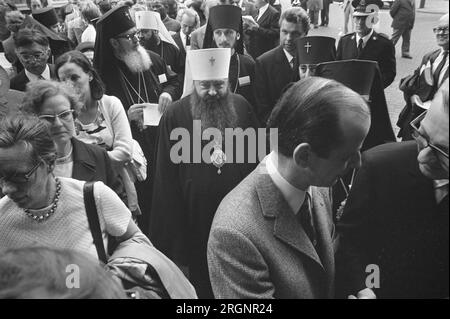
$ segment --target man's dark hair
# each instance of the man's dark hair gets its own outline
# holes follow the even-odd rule
[[[278,152],[287,157],[292,157],[295,148],[302,143],[308,143],[316,154],[320,157],[327,158],[333,150],[339,147],[343,142],[340,118],[343,111],[359,113],[364,117],[370,117],[370,112],[367,105],[360,95],[334,80],[329,80],[318,77],[311,77],[297,82],[288,89],[277,103],[268,120],[267,128],[278,128]]]
[[[280,17],[279,22],[280,28],[282,23],[284,19],[285,20],[290,23],[299,24],[301,24],[305,33],[305,35],[307,35],[310,29],[310,20],[308,14],[303,8],[299,7],[293,7],[286,10],[282,13]]]
[[[28,46],[35,44],[35,43],[44,46],[49,46],[49,41],[47,37],[40,31],[38,29],[30,28],[26,28],[19,30],[14,36],[14,41],[16,48]]]

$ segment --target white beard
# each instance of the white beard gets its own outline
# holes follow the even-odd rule
[[[152,64],[150,57],[146,50],[141,46],[139,45],[136,50],[131,51],[127,52],[123,52],[123,51],[119,53],[118,58],[123,61],[131,72],[134,73],[143,72],[149,69]]]

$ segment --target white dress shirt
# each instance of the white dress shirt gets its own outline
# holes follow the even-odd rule
[[[266,4],[266,5],[260,8],[258,12],[258,16],[256,20],[258,21],[267,10],[269,6],[269,4]]]
[[[362,37],[363,41],[363,47],[364,49],[368,41],[372,35],[374,31],[372,28],[371,31],[366,36]],[[356,32],[356,44],[358,47],[359,41],[361,38]]]
[[[287,180],[282,177],[277,168],[277,155],[273,150],[266,158],[266,167],[269,175],[275,184],[282,194],[289,206],[292,210],[294,214],[297,214],[305,199],[306,194],[307,192],[312,199],[310,186],[306,191],[297,188],[290,184]]]
[[[32,82],[36,81],[40,79],[39,76],[32,73],[25,69],[25,74],[29,80],[31,82]],[[45,69],[44,70],[41,75],[45,80],[50,80],[51,78],[50,74],[50,70],[48,64],[47,64]]]
[[[449,64],[449,57],[447,53],[446,61],[439,75],[438,86],[442,83],[445,72],[448,70]],[[444,56],[444,49],[441,49],[441,51],[437,58],[435,60],[432,66],[432,70],[433,74],[434,74],[437,68],[441,62]]]
[[[292,69],[294,67],[293,62],[293,58],[294,58],[287,50],[283,49],[284,52],[288,62],[289,62],[289,63]]]

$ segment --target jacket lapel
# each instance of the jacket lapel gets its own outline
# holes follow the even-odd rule
[[[73,156],[73,169],[72,178],[79,180],[86,181],[93,181],[95,177],[96,170],[96,166],[95,161],[86,150],[86,146],[83,142],[79,141],[75,138],[71,138],[73,148],[72,152]]]
[[[288,61],[281,45],[277,48],[276,57],[276,62],[280,71],[276,73],[281,74],[282,78],[284,78],[286,74],[289,74],[292,82],[294,79],[294,72],[290,65],[289,61]]]
[[[335,250],[332,243],[333,235],[330,231],[333,227],[333,222],[324,200],[327,196],[322,193],[324,190],[312,187],[312,199],[315,229],[316,229],[318,244],[316,248],[326,274],[326,280],[328,284],[329,293],[333,295],[334,289],[335,264],[334,259]],[[331,299],[334,296],[330,295]]]
[[[255,18],[254,18],[256,22],[260,25],[263,24],[268,17],[270,12],[270,4],[269,7],[267,9],[260,18],[261,19],[257,20],[258,14],[259,13],[257,13]]]
[[[318,254],[317,253],[311,242],[281,193],[273,182],[265,167],[265,161],[257,167],[258,180],[256,188],[261,206],[263,215],[267,218],[274,218],[274,236],[303,255],[304,255],[313,260],[322,270],[324,268]]]

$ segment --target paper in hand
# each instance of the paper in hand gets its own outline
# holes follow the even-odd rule
[[[149,103],[148,102],[143,110],[143,115],[144,125],[153,126],[158,126],[161,118],[162,117],[162,113],[160,113],[158,108],[158,104]]]
[[[244,15],[246,16],[242,16],[243,20],[243,22],[251,25],[257,25],[255,26],[259,25],[257,23],[252,16],[248,15]]]

